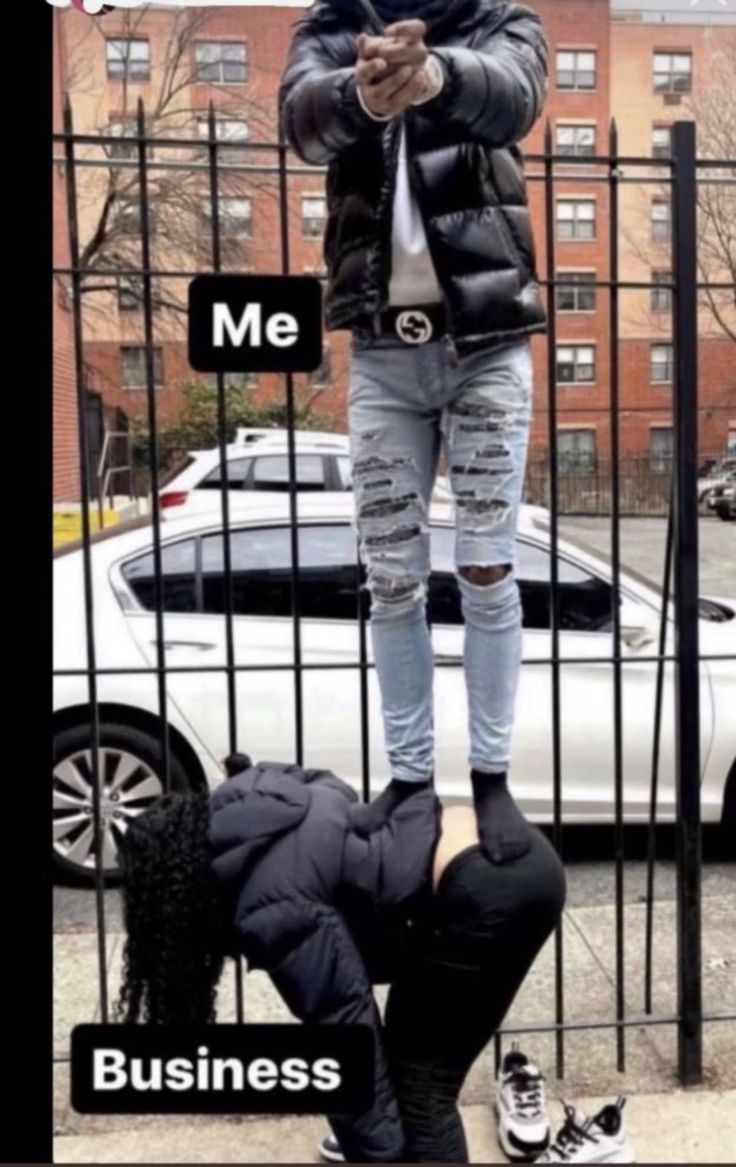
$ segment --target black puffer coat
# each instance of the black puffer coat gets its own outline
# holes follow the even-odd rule
[[[355,792],[331,772],[263,762],[224,783],[211,796],[210,836],[215,874],[232,903],[235,932],[233,950],[242,952],[250,967],[266,970],[288,1007],[301,1020],[323,1023],[369,1024],[376,1034],[375,1101],[371,1110],[358,1118],[330,1118],[348,1161],[401,1162],[403,1145],[401,1124],[381,1042],[380,1019],[372,992],[372,983],[391,978],[385,955],[395,951],[407,919],[426,888],[439,829],[439,802],[427,786],[405,800],[383,829],[363,838],[351,828],[351,812],[358,802]]]
[[[538,15],[529,9],[506,0],[448,0],[444,15],[429,24],[425,42],[443,63],[446,84],[436,98],[384,123],[371,118],[359,105],[355,80],[356,36],[362,31],[376,33],[358,0],[317,0],[296,31],[281,84],[279,99],[283,133],[301,158],[313,164],[327,164],[328,221],[323,248],[329,277],[324,319],[328,329],[370,326],[371,315],[387,307],[390,272],[392,207],[401,121],[405,122],[411,186],[417,199],[458,352],[545,329],[521,154],[517,145],[539,117],[546,94],[547,46]]]

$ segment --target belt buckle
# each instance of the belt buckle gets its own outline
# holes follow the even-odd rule
[[[426,313],[419,309],[409,309],[399,313],[396,318],[395,323],[396,332],[400,339],[408,344],[419,345],[426,343],[432,339],[433,327],[430,319]]]

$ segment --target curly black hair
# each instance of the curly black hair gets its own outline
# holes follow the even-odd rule
[[[216,986],[222,971],[226,948],[226,910],[211,869],[208,837],[209,803],[207,792],[165,795],[130,824],[121,848],[121,866],[125,932],[123,982],[114,1018],[125,1023],[140,1021],[153,1024],[208,1023],[215,1021]]]

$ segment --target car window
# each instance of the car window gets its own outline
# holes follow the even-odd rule
[[[289,461],[287,455],[264,455],[254,459],[252,489],[263,491],[289,491]],[[322,455],[296,455],[297,491],[317,491],[325,489],[324,464]]]
[[[592,575],[563,557],[558,557],[560,628],[568,630],[591,631],[608,629],[611,621],[611,587],[606,581]],[[551,557],[547,549],[520,539],[517,543],[517,574],[522,605],[524,628],[548,630],[551,626]],[[429,614],[432,624],[462,624],[459,592],[454,572],[454,532],[453,528],[434,526],[431,533],[432,576],[429,591]]]
[[[164,612],[197,612],[195,559],[196,544],[194,538],[161,547],[163,602]],[[123,577],[142,606],[149,610],[155,610],[155,569],[153,551],[124,564],[122,571]]]
[[[226,462],[227,481],[230,489],[242,489],[249,472],[252,461],[251,457],[241,459],[231,459]],[[221,489],[223,478],[220,462],[200,483],[198,489]]]
[[[303,617],[353,620],[357,618],[358,584],[356,543],[355,534],[349,525],[303,526],[299,532],[300,612]],[[287,526],[235,531],[231,538],[233,608],[236,615],[286,617],[292,616],[291,532]],[[202,593],[205,612],[221,614],[226,610],[222,535],[202,539]]]

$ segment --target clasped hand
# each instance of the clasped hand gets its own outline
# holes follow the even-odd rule
[[[358,60],[356,66],[356,81],[365,104],[371,112],[383,118],[397,115],[424,95],[428,87],[428,80],[425,70],[428,51],[423,39],[426,31],[426,24],[418,18],[395,23],[386,27],[382,36],[370,36],[364,33],[357,38]]]

